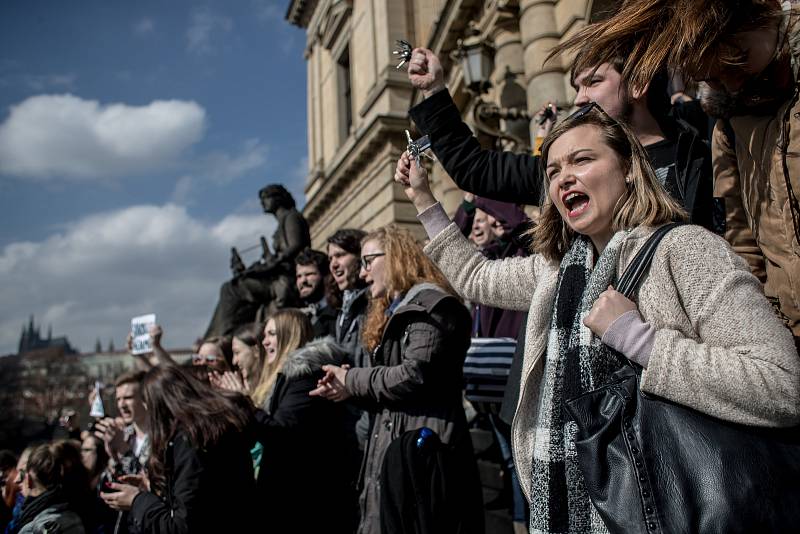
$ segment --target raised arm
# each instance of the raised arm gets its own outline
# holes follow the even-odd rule
[[[413,51],[408,70],[409,79],[414,87],[421,90],[426,99],[409,111],[411,117],[421,132],[430,136],[432,149],[440,163],[461,189],[491,199],[539,206],[542,195],[542,179],[537,157],[526,154],[517,154],[483,149],[463,120],[459,111],[445,87],[443,70],[437,56],[426,48],[418,48]]]
[[[394,180],[403,185],[405,193],[415,206],[431,240],[424,251],[434,260],[456,290],[468,300],[491,306],[515,310],[527,310],[537,283],[535,262],[543,260],[539,256],[510,258],[503,260],[488,260],[461,234],[456,225],[451,223],[431,192],[425,169],[417,167],[409,158],[407,154],[403,154],[398,162]]]

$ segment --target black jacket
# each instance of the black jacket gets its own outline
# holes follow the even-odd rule
[[[520,204],[541,205],[544,195],[542,170],[538,156],[483,149],[461,117],[460,112],[447,91],[440,91],[413,107],[409,113],[421,133],[430,135],[432,151],[460,189],[482,196],[496,200]],[[668,137],[678,139],[675,158],[678,188],[683,194],[682,202],[693,223],[712,229],[711,219],[713,200],[713,189],[710,147],[687,122],[679,121],[666,121],[661,125]]]
[[[265,410],[256,410],[256,436],[263,446],[262,458],[258,477],[258,499],[262,507],[269,507],[270,513],[264,516],[276,524],[291,525],[292,532],[353,532],[356,497],[348,471],[353,462],[352,455],[357,453],[345,439],[344,404],[309,395],[323,375],[321,368],[324,364],[341,364],[345,353],[328,339],[311,342],[290,355],[278,376]]]
[[[230,432],[213,448],[201,449],[192,444],[186,434],[179,430],[169,443],[165,455],[166,481],[166,494],[161,498],[150,492],[142,492],[134,499],[129,518],[130,532],[168,534],[204,532],[244,532],[251,528],[253,521],[255,487],[251,455],[251,436]]]
[[[466,481],[463,466],[475,459],[463,455],[470,455],[472,451],[443,445],[436,433],[426,435],[419,429],[407,431],[390,443],[385,454],[380,476],[382,489],[380,520],[382,534],[480,534],[484,532],[484,526],[480,516],[483,512],[479,494],[475,489],[478,485],[476,476],[472,486]]]
[[[463,502],[461,510],[463,517],[470,517],[479,531],[483,531],[483,518],[480,502],[480,486],[468,427],[462,403],[463,363],[470,344],[470,318],[468,310],[459,299],[430,283],[419,283],[411,288],[397,305],[385,326],[380,343],[373,353],[371,368],[353,368],[347,373],[346,382],[348,392],[372,404],[375,417],[362,468],[361,523],[359,529],[360,534],[375,534],[380,532],[380,505],[381,491],[380,476],[384,456],[389,444],[406,431],[427,427],[434,431],[444,443],[459,451],[457,455],[462,461],[459,467],[460,477],[458,481],[472,500]]]

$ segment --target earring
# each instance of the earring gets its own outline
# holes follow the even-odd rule
[[[632,182],[632,180],[630,176],[627,176],[625,179],[625,183],[627,184],[631,184]]]

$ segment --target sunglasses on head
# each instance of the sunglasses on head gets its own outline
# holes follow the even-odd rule
[[[580,107],[566,118],[565,121],[577,119],[585,115],[593,109],[596,109],[602,113],[606,114],[600,105],[593,101]]]

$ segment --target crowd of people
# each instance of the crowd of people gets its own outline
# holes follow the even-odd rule
[[[0,525],[7,533],[204,532],[268,530],[373,534],[403,532],[484,533],[484,505],[469,423],[476,410],[498,443],[515,532],[603,533],[611,528],[584,476],[576,423],[563,405],[610,382],[621,367],[636,367],[641,391],[717,420],[758,429],[793,429],[800,425],[800,203],[796,197],[800,82],[800,6],[775,0],[628,0],[605,20],[587,25],[552,52],[575,56],[570,78],[576,93],[574,112],[559,120],[541,110],[541,143],[534,155],[484,149],[464,122],[445,84],[445,73],[434,51],[414,48],[408,63],[409,82],[424,98],[409,111],[419,131],[428,135],[438,162],[466,194],[452,220],[432,193],[426,168],[406,152],[398,160],[394,178],[415,208],[429,240],[424,246],[407,230],[390,224],[369,232],[345,227],[328,236],[325,252],[311,249],[308,228],[285,189],[269,186],[260,192],[265,211],[276,214],[284,230],[267,266],[246,272],[271,272],[270,306],[258,307],[263,285],[241,277],[225,284],[206,338],[198,343],[190,365],[178,365],[161,344],[161,327],[151,329],[152,354],[136,358],[141,369],[118,377],[115,386],[117,417],[96,418],[78,440],[33,444],[19,454],[0,451]],[[625,295],[616,288],[633,259],[660,228],[667,229],[638,288]],[[295,288],[285,281],[288,264],[294,268]],[[522,205],[539,207],[533,221]]]

